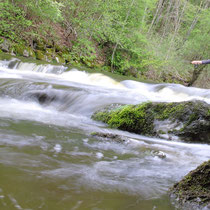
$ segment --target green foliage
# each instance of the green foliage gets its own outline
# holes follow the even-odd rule
[[[27,17],[30,18],[34,18],[41,20],[57,22],[63,20],[63,16],[61,12],[61,7],[62,9],[63,5],[62,3],[55,0],[25,0],[23,5],[23,1],[21,0],[12,0],[13,4],[20,7],[21,8],[27,13]]]
[[[203,10],[202,11],[199,17],[200,17],[195,28],[194,29],[191,33],[188,40],[185,43],[182,53],[185,57],[191,60],[192,59],[207,59],[209,56],[209,52],[210,52],[208,44],[206,44],[210,42],[210,35],[209,37],[210,29],[210,8]]]
[[[99,0],[97,1],[93,0],[89,2],[83,1],[64,1],[65,8],[70,8],[64,11],[66,28],[70,26],[71,31],[77,35],[77,39],[73,46],[72,50],[73,56],[78,57],[78,55],[84,60],[93,60],[96,58],[95,49],[97,43],[101,46],[101,50],[106,53],[106,63],[111,66],[112,62],[112,54],[114,45],[119,44],[114,58],[113,63],[114,70],[124,75],[128,69],[133,68],[139,71],[145,71],[148,66],[155,64],[156,60],[152,54],[145,51],[145,45],[147,45],[147,40],[144,33],[139,33],[139,29],[144,32],[144,26],[141,21],[143,17],[145,7],[154,7],[154,1],[146,0],[148,1],[141,0],[131,1],[133,0],[126,1],[128,0],[115,1],[117,0],[107,1]]]
[[[3,1],[5,2],[0,2],[0,12],[1,10],[0,17],[0,36],[11,39],[12,40],[19,40],[24,37],[18,37],[25,34],[24,33],[23,31],[27,29],[27,27],[31,26],[32,22],[29,20],[27,20],[25,16],[26,16],[25,12],[19,8],[19,7],[12,4],[7,0]]]
[[[122,74],[128,74],[133,71],[135,76],[142,75],[155,80],[174,82],[185,82],[189,80],[192,69],[189,64],[192,59],[207,59],[210,52],[207,44],[210,40],[210,21],[210,9],[207,4],[207,1],[193,0],[172,1],[166,0],[161,4],[161,0],[111,0],[107,1],[101,0],[92,0],[88,1],[84,0],[24,0],[3,0],[0,4],[0,36],[12,40],[26,42],[31,45],[32,41],[43,40],[46,42],[50,42],[54,45],[60,46],[61,52],[64,47],[69,47],[68,53],[64,52],[64,56],[66,60],[76,63],[82,63],[90,67],[94,67],[98,62],[115,72]]]
[[[95,51],[95,49],[92,42],[84,38],[79,38],[81,39],[77,39],[77,41],[73,46],[71,50],[72,59],[75,60],[81,61],[87,64],[88,67],[92,61],[93,62],[96,58]]]

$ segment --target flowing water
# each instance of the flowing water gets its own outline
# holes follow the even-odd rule
[[[93,121],[91,117],[93,112],[110,103],[135,104],[147,101],[179,101],[199,99],[210,103],[210,90],[205,89],[191,88],[173,84],[149,84],[128,80],[119,82],[99,73],[92,74],[74,69],[69,71],[66,67],[43,64],[24,63],[17,59],[0,61],[0,210],[16,209],[23,210],[77,210],[89,209],[94,210],[104,209],[109,210],[137,209],[142,210],[152,209],[167,210],[174,209],[169,200],[167,193],[169,188],[191,170],[210,158],[210,145],[202,144],[190,144],[177,141],[169,141],[137,135],[131,133],[107,128],[105,124]],[[121,143],[96,139],[90,136],[91,132],[115,133],[126,137],[127,141]],[[167,158],[161,158],[155,155],[155,152],[163,152]]]

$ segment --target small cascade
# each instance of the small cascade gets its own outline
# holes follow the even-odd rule
[[[89,116],[95,111],[104,106],[112,103],[127,104],[136,104],[147,101],[166,102],[177,102],[191,100],[203,100],[210,104],[210,91],[206,89],[202,89],[190,87],[186,87],[176,84],[149,84],[130,80],[126,80],[119,82],[109,77],[99,73],[93,73],[91,74],[84,71],[79,71],[76,69],[65,71],[67,67],[48,64],[42,64],[38,65],[34,63],[25,63],[20,61],[19,59],[14,58],[10,60],[0,61],[0,69],[2,72],[1,76],[7,79],[0,80],[0,87],[1,95],[5,97],[11,97],[23,101],[30,101],[35,102],[43,106],[64,112],[84,115]],[[10,77],[14,79],[9,81],[8,81]]]
[[[0,61],[0,177],[1,182],[0,191],[0,209],[32,209],[114,209],[151,209],[174,210],[167,196],[168,189],[176,182],[204,161],[210,159],[210,144],[193,144],[148,137],[107,127],[104,123],[98,122],[91,119],[92,113],[112,103],[123,104],[137,104],[147,101],[160,101],[167,102],[191,100],[203,100],[210,104],[210,90],[195,88],[174,84],[150,84],[128,80],[119,82],[105,75],[96,73],[92,74],[74,69],[69,70],[64,66],[45,64],[25,63],[15,58],[12,59]],[[123,138],[100,138],[94,137],[94,133],[109,134]],[[106,202],[110,200],[114,202]]]
[[[152,101],[163,102],[177,102],[193,100],[202,100],[208,103],[210,103],[210,92],[208,89],[204,89],[192,87],[186,87],[182,85],[178,84],[150,84],[133,81],[129,80],[124,80],[126,81],[120,82],[127,88],[128,88],[134,92],[141,94],[148,97],[148,100]]]
[[[94,73],[90,74],[84,71],[79,71],[76,69],[72,69],[71,71],[65,72],[59,76],[61,78],[68,81],[74,82],[78,82],[82,84],[98,86],[104,87],[107,89],[112,88],[123,89],[125,88],[124,85],[111,78],[100,73]]]
[[[14,58],[10,60],[5,60],[0,62],[0,67],[16,70],[23,71],[27,71],[40,72],[45,73],[58,74],[62,74],[67,68],[67,67],[60,65],[43,64],[39,64],[33,63],[23,62],[20,60],[16,58]]]

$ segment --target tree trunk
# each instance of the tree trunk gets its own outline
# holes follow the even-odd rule
[[[198,9],[193,21],[186,35],[186,37],[185,37],[182,45],[184,45],[184,44],[188,39],[191,33],[198,21],[200,16],[199,16],[201,12],[202,9],[206,9],[207,8],[209,4],[209,0],[207,0],[207,1],[204,7],[202,8],[203,1],[201,1],[199,9]]]
[[[115,53],[119,44],[118,40],[115,46],[112,54],[111,65],[111,72],[113,72],[113,64]],[[132,2],[129,9],[125,19],[125,24],[123,25],[123,29],[127,21],[130,14],[131,8],[133,5],[135,0],[132,0]]]
[[[147,33],[149,35],[152,29],[154,24],[155,24],[155,21],[163,4],[163,0],[159,0],[155,15],[154,16],[149,29]]]

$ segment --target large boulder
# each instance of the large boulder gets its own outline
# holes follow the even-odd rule
[[[195,210],[201,209],[206,210],[210,209],[210,160],[201,165],[196,169],[192,171],[186,176],[178,183],[175,184],[170,191],[170,195],[172,200],[179,209],[188,209]]]
[[[0,42],[0,49],[4,52],[8,53],[10,49],[11,45],[11,44],[8,40],[4,39],[1,39]]]
[[[186,101],[188,102],[170,103],[165,103],[149,102],[137,105],[125,105],[109,106],[105,108],[94,113],[92,117],[94,120],[98,120],[107,123],[110,127],[119,129],[144,135],[155,136],[167,139],[176,139],[178,138],[186,141],[201,142],[210,142],[210,105],[204,102],[200,101]]]

